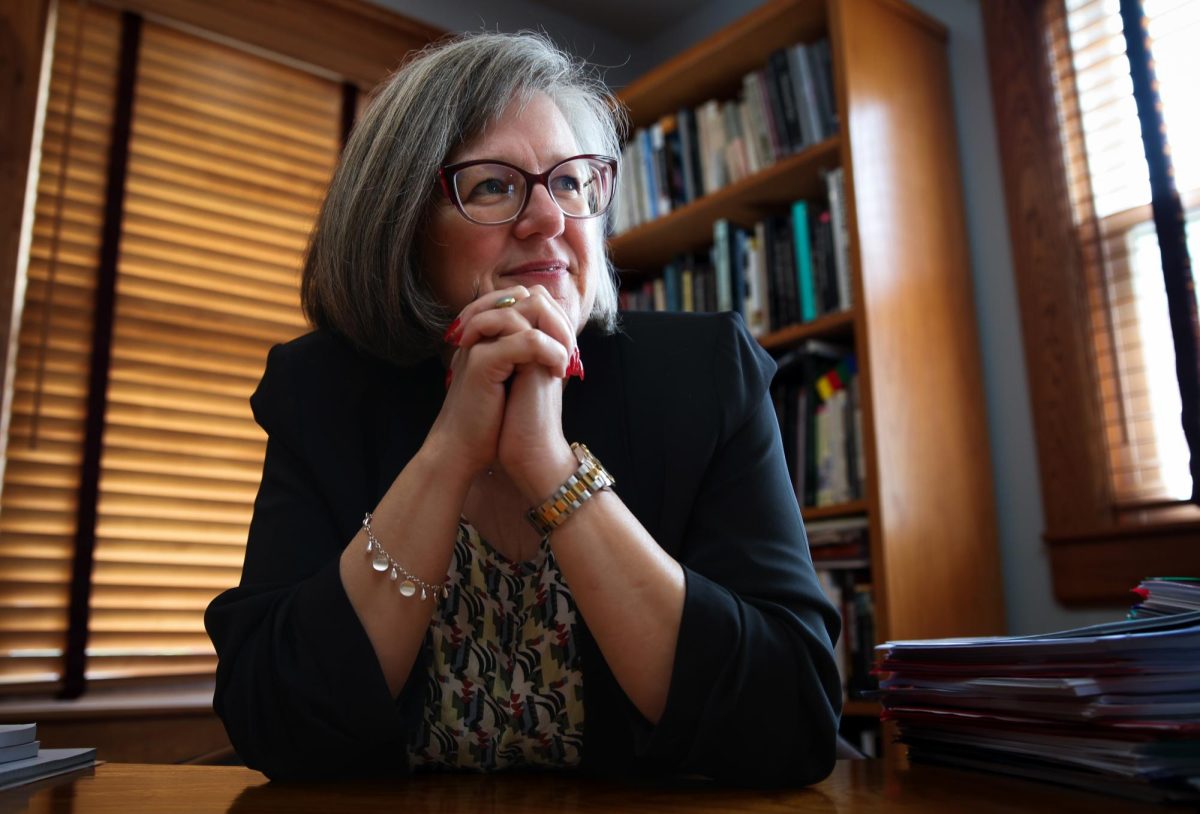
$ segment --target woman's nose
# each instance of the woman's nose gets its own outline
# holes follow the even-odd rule
[[[516,234],[520,237],[539,235],[546,237],[554,237],[562,233],[565,225],[565,215],[545,184],[535,184],[531,191],[528,203],[516,222]]]

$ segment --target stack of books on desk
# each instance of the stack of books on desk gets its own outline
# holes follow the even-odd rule
[[[989,770],[1146,800],[1200,802],[1200,610],[1166,616],[1134,619],[1044,635],[890,642],[877,648],[883,718],[897,721],[900,740],[908,746],[910,760]]]
[[[1140,599],[1129,612],[1128,618],[1142,618],[1169,615],[1194,611],[1200,611],[1200,578],[1180,577],[1158,577],[1144,580],[1132,592]]]
[[[41,749],[36,736],[36,723],[0,725],[0,790],[93,765],[95,761],[95,748],[60,749]]]

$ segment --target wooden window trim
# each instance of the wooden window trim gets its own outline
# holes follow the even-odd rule
[[[1145,576],[1200,573],[1200,521],[1171,521],[1154,511],[1131,511],[1114,503],[1107,478],[1102,411],[1096,384],[1096,365],[1090,347],[1084,260],[1076,242],[1058,133],[1043,23],[1046,4],[1055,0],[987,0],[983,5],[988,60],[1034,424],[1047,545],[1056,597],[1065,604],[1129,603],[1129,589]]]

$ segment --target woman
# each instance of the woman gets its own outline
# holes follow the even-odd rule
[[[822,778],[831,770],[841,693],[830,647],[839,626],[814,577],[767,390],[775,366],[734,317],[629,314],[617,331],[615,279],[605,254],[603,215],[613,198],[619,125],[601,85],[539,36],[481,34],[439,43],[409,62],[381,88],[347,145],[318,221],[303,276],[303,303],[316,332],[274,349],[251,406],[270,438],[240,586],[215,599],[205,620],[220,657],[215,704],[242,759],[274,778],[400,773],[429,768],[581,767],[603,773],[688,772],[739,783],[802,784]]]

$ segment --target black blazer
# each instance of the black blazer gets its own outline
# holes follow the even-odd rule
[[[688,772],[748,784],[805,784],[824,778],[832,769],[841,700],[840,682],[831,649],[841,623],[817,584],[767,388],[776,367],[735,316],[630,314],[616,336],[586,329],[579,339],[587,380],[572,380],[564,392],[563,421],[567,440],[585,442],[617,480],[615,490],[661,547],[685,567],[686,597],[667,705],[657,726],[644,720],[616,682],[585,624],[575,631],[585,680],[583,768],[605,773]],[[253,514],[241,584],[213,600],[205,623],[219,655],[214,705],[245,764],[275,778],[405,773],[407,736],[421,716],[428,646],[398,698],[391,698],[371,645],[342,589],[337,557],[427,434],[444,398],[443,371],[436,359],[401,369],[362,354],[331,333],[319,331],[272,349],[263,379],[251,400],[256,418],[269,434],[263,477]]]

